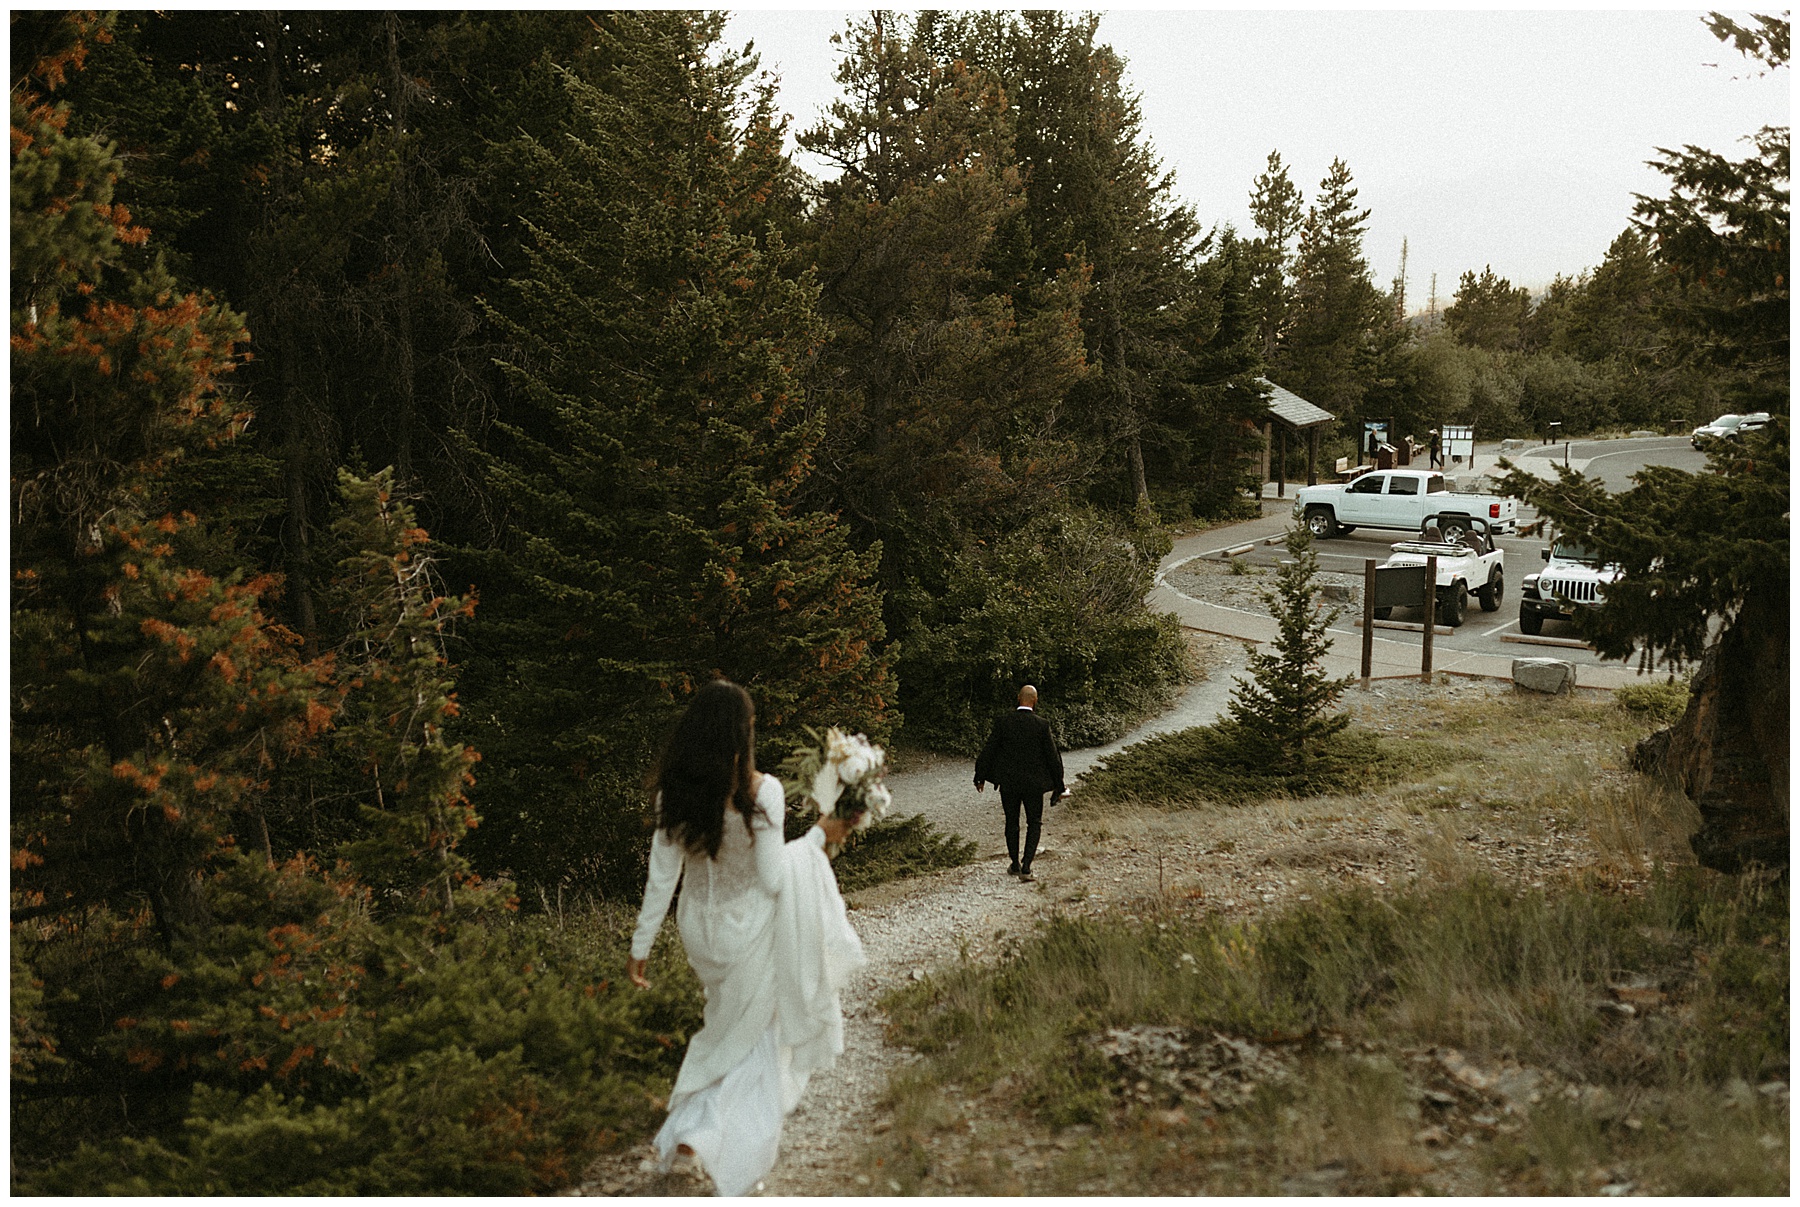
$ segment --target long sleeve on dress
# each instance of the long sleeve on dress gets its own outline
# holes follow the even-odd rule
[[[653,837],[645,896],[631,945],[631,958],[640,960],[647,959],[665,917],[675,889],[681,877],[683,866],[682,850],[663,829],[658,828]]]

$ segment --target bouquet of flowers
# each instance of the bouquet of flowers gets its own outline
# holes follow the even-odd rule
[[[790,790],[813,801],[822,816],[837,814],[853,821],[854,829],[859,831],[885,816],[892,798],[885,784],[885,752],[862,734],[848,735],[838,728],[829,728],[823,736],[808,726],[806,730],[815,744],[797,748],[780,766],[781,777]]]

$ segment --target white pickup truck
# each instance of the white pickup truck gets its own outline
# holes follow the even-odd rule
[[[1326,539],[1362,527],[1418,532],[1425,517],[1435,513],[1444,537],[1453,544],[1469,526],[1458,521],[1469,518],[1484,518],[1493,530],[1510,534],[1517,529],[1518,500],[1491,495],[1450,492],[1441,472],[1433,470],[1395,469],[1368,471],[1347,484],[1302,487],[1297,493],[1293,513],[1295,520],[1304,520],[1315,539]]]

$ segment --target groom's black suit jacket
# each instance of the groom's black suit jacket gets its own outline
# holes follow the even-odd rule
[[[1059,796],[1065,792],[1063,764],[1046,722],[1029,709],[1018,708],[1000,716],[976,762],[974,781],[977,786],[990,781],[1007,791],[1039,794],[1052,790]]]

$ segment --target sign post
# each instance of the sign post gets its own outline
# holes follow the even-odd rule
[[[1363,625],[1361,659],[1361,686],[1366,689],[1369,685],[1372,675],[1373,632],[1377,563],[1374,558],[1365,559],[1363,602]]]
[[[1424,629],[1422,651],[1421,677],[1429,682],[1432,672],[1434,631],[1435,627],[1435,586],[1437,579],[1437,555],[1428,555],[1426,563],[1425,588],[1423,604],[1424,610]]]

